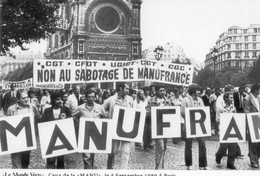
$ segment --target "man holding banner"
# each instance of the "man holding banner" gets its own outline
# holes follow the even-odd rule
[[[71,113],[68,107],[63,106],[62,96],[63,95],[58,92],[55,92],[51,94],[51,107],[45,109],[45,110],[43,113],[41,122],[46,122],[51,121],[68,118],[71,117]],[[46,167],[48,169],[56,169],[54,168],[60,169],[64,169],[64,155],[63,155],[55,157],[47,158]],[[56,163],[57,161],[57,165]]]
[[[187,120],[185,116],[185,109],[188,107],[204,107],[204,104],[202,100],[199,96],[200,92],[200,86],[196,84],[191,84],[188,89],[188,93],[187,97],[184,98],[181,105],[181,114],[184,119],[185,119],[185,123],[187,123]],[[207,161],[206,152],[205,139],[202,137],[198,137],[195,139],[197,139],[199,151],[199,169],[202,170],[207,170]],[[187,133],[186,131],[185,146],[185,163],[187,167],[187,170],[190,170],[190,166],[192,165],[192,142],[193,138],[189,138],[187,137]]]
[[[239,147],[237,143],[220,143],[219,149],[218,150],[216,154],[216,160],[217,164],[220,164],[223,156],[226,155],[226,151],[228,150],[227,168],[232,169],[236,169],[236,167],[234,165],[235,159],[237,156],[237,150]],[[223,97],[225,105],[223,108],[218,108],[217,111],[217,116],[221,116],[218,114],[223,113],[235,113],[237,112],[236,109],[233,104],[233,93],[227,92],[225,93],[224,93]],[[221,118],[216,118],[219,119]],[[224,123],[223,121],[222,123]]]
[[[26,92],[22,92],[18,91],[16,95],[18,102],[15,104],[9,107],[7,111],[7,116],[11,116],[20,114],[33,113],[34,117],[34,119],[39,118],[40,118],[40,114],[36,107],[34,105],[30,104],[28,104],[28,96]],[[12,164],[12,168],[16,168],[19,169],[24,168],[24,169],[28,168],[30,159],[30,151],[23,151],[25,152],[12,153],[11,156]]]
[[[243,101],[243,105],[245,113],[260,112],[260,107],[259,103],[258,96],[260,93],[260,87],[258,84],[254,84],[251,89],[251,93],[244,98]],[[253,143],[251,139],[251,135],[253,134],[249,134],[248,137],[249,152],[248,155],[250,159],[252,169],[253,168],[259,168],[260,147],[260,142],[257,142]]]
[[[151,107],[156,106],[162,107],[165,106],[171,106],[171,104],[170,99],[169,99],[165,97],[166,91],[164,86],[163,85],[159,85],[155,87],[156,91],[156,94],[148,101],[147,112],[147,118],[151,118]],[[156,165],[155,169],[163,169],[164,167],[164,158],[167,147],[167,138],[155,139],[156,146],[155,147],[155,163]]]
[[[87,89],[85,93],[86,103],[79,106],[73,116],[78,119],[81,118],[105,118],[105,111],[103,107],[99,104],[95,103],[95,99],[96,93],[95,89]],[[83,153],[82,156],[84,165],[84,169],[96,169],[96,167],[94,165],[94,153]]]
[[[110,119],[112,119],[115,105],[116,106],[129,107],[133,108],[133,100],[130,96],[126,95],[129,93],[129,85],[125,83],[119,83],[117,86],[117,90],[116,88],[117,93],[114,95],[105,100],[103,106],[106,111],[108,111],[109,120]],[[128,167],[129,158],[130,154],[130,142],[126,141],[117,140],[113,140],[112,143],[112,150],[111,154],[108,154],[107,167],[107,169],[113,169],[114,167],[115,160],[115,156],[118,151],[120,145],[121,143],[121,148],[120,169],[127,169]]]

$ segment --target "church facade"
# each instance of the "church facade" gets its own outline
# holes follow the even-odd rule
[[[47,45],[47,50],[44,56],[49,59],[73,59],[96,60],[131,60],[140,59],[142,51],[141,45],[140,24],[140,13],[142,0],[69,0],[65,3],[62,3],[57,14],[60,18],[59,24],[55,32],[55,33],[49,35]]]

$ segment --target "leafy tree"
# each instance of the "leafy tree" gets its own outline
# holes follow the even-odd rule
[[[14,71],[9,73],[3,78],[4,80],[13,81],[19,81],[31,78],[33,77],[33,63],[28,63],[25,67],[21,68],[20,67]]]
[[[260,83],[260,56],[259,56],[257,61],[255,63],[253,67],[252,66],[247,76],[248,80],[250,80],[251,83]]]
[[[1,45],[0,50],[0,54],[6,54],[10,52],[10,48],[18,46],[23,50],[27,49],[22,45],[26,43],[36,42],[46,37],[48,33],[53,33],[55,28],[57,24],[58,17],[53,13],[58,9],[60,1],[54,0],[46,1],[48,0],[1,0],[0,7],[1,17],[0,24]]]
[[[214,81],[214,72],[208,68],[203,68],[205,69],[200,70],[197,76],[194,76],[193,82],[197,83],[199,85],[204,88],[209,87],[213,87]]]

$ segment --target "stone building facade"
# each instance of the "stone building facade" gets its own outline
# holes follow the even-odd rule
[[[131,60],[140,59],[142,50],[141,46],[140,25],[140,12],[142,0],[69,0],[65,3],[60,4],[60,8],[57,13],[60,17],[59,26],[54,34],[49,35],[47,45],[47,50],[44,56],[49,59],[73,59],[96,60]]]
[[[211,50],[206,56],[205,63],[205,67],[214,70],[214,59],[215,61],[215,67],[216,71],[221,71],[225,69],[235,68],[236,69],[243,70],[248,67],[252,66],[259,56],[260,54],[260,24],[254,24],[246,28],[242,28],[237,26],[233,26],[228,29],[228,31],[221,34],[216,42],[216,44],[214,47],[218,49],[218,53],[216,55],[212,55]]]

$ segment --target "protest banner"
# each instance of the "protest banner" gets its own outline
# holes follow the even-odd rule
[[[116,106],[115,105],[112,120],[113,118],[112,125],[112,129],[116,129],[114,130],[113,131],[112,138],[118,140],[128,141],[133,142],[137,142],[141,143],[143,139],[143,133],[144,129],[145,117],[146,114],[144,110],[139,109]]]
[[[254,113],[247,113],[247,119],[250,135],[252,143],[259,142],[260,142],[260,134],[259,136],[260,128],[260,113],[258,112]]]
[[[33,115],[31,113],[29,114],[24,114],[12,116],[4,117],[0,118],[0,155],[2,155],[14,153],[36,149],[36,143],[35,132]]]
[[[168,107],[151,107],[151,113],[152,137],[153,139],[162,138],[174,138],[181,137],[181,126],[180,117],[181,115],[179,106],[173,106],[175,107],[170,106]]]
[[[112,128],[112,119],[100,119],[92,118],[94,119],[86,118],[80,118],[79,128],[78,147],[78,152],[85,153],[111,153],[112,145],[112,131],[114,131],[114,128]]]
[[[39,134],[42,158],[48,158],[62,155],[69,154],[77,152],[77,146],[75,130],[73,118],[66,118],[68,119],[64,119],[47,122],[41,123],[38,124]]]
[[[187,138],[202,137],[211,136],[211,126],[210,111],[209,107],[189,107],[185,108],[185,118],[186,136]]]
[[[144,80],[162,83],[187,86],[192,83],[193,73],[193,65],[188,65],[178,64],[155,61],[138,60],[132,61],[101,61],[97,60],[93,61],[89,60],[52,60],[34,59],[34,72],[33,77],[35,86],[47,84],[72,83],[93,83],[131,81],[142,81]]]
[[[245,142],[246,140],[246,118],[244,113],[221,113],[220,116],[220,143],[224,143]]]
[[[30,89],[28,88],[33,87],[33,78],[29,78],[31,79],[28,79],[20,81],[12,81],[2,80],[2,89],[5,90],[10,90],[10,85],[13,83],[15,85],[16,89]]]

